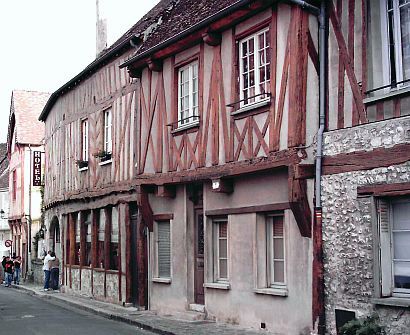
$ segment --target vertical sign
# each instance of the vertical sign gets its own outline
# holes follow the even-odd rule
[[[33,161],[33,186],[41,186],[41,152],[39,151],[33,151],[33,156],[34,154]]]

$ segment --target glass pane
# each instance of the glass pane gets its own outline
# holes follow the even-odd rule
[[[410,262],[395,262],[394,265],[394,275],[395,287],[398,288],[403,288],[410,289]]]
[[[388,15],[389,32],[390,54],[390,58],[391,78],[391,82],[393,83],[397,82],[396,73],[395,58],[396,58],[395,53],[395,49],[394,28],[394,22],[393,11],[390,11]]]
[[[403,72],[404,80],[410,78],[410,5],[406,5],[400,8],[401,41],[402,43],[402,52]]]
[[[284,259],[284,242],[282,238],[276,238],[273,240],[274,252],[274,256],[273,254],[274,259]]]
[[[254,53],[254,38],[252,38],[248,40],[249,48],[249,53],[252,54]]]
[[[284,262],[282,261],[275,261],[274,264],[274,282],[278,282],[283,283],[284,281]]]
[[[185,102],[184,100],[185,109],[188,109],[189,107],[189,96],[187,96],[184,98]]]
[[[266,47],[269,47],[270,45],[270,32],[269,30],[265,32],[266,40]]]
[[[259,49],[263,49],[265,45],[264,42],[264,34],[260,34],[259,36],[258,34],[259,45]]]
[[[243,42],[242,45],[242,55],[243,57],[247,55],[247,42]]]
[[[243,77],[243,86],[244,88],[248,88],[248,74],[245,74]]]
[[[254,86],[255,84],[255,73],[256,72],[252,71],[249,73],[250,83],[249,82],[250,86]]]
[[[260,70],[260,81],[263,82],[265,81],[265,67],[261,67]]]
[[[192,83],[193,85],[193,92],[197,92],[198,90],[198,81],[197,79],[193,79]]]
[[[219,262],[219,277],[222,278],[227,278],[227,260],[224,260],[222,258]]]
[[[220,223],[219,224],[219,237],[222,238],[227,237],[227,223],[222,223],[224,222]]]
[[[397,232],[393,233],[393,240],[394,258],[397,259],[406,260],[410,260],[410,232]]]
[[[254,69],[254,55],[251,55],[249,58],[249,69],[252,70]]]
[[[279,216],[272,218],[273,222],[273,236],[283,236],[283,217]]]
[[[243,65],[243,72],[247,72],[248,70],[248,58],[244,58],[242,59]]]
[[[195,64],[193,66],[193,76],[195,79],[198,75],[198,66],[199,65]]]
[[[225,239],[220,239],[219,242],[219,257],[223,258],[227,258],[227,240]]]
[[[406,229],[410,230],[410,200],[409,202],[397,203],[393,204],[393,229],[395,230],[402,229]]]

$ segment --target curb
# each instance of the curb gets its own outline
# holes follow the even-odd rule
[[[103,310],[72,301],[59,297],[51,295],[45,294],[40,294],[33,289],[30,289],[26,287],[13,285],[13,288],[24,291],[33,296],[37,297],[66,303],[67,304],[78,309],[93,313],[105,318],[116,321],[125,323],[136,326],[144,330],[150,331],[157,334],[164,335],[177,335],[176,333],[157,327],[135,320],[116,314],[104,312]]]

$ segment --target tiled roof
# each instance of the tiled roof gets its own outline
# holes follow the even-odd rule
[[[0,165],[0,190],[3,189],[8,188],[8,182],[9,184],[8,175],[8,159],[6,158]],[[0,143],[0,163],[3,159],[3,158],[7,156],[7,143]]]
[[[44,124],[37,120],[40,114],[51,94],[48,93],[32,91],[14,90],[12,93],[9,122],[8,139],[8,143],[11,144],[11,137],[15,119],[15,129],[16,143],[25,144],[41,144],[44,137]]]

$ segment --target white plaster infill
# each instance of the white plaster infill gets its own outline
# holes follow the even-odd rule
[[[408,298],[403,298],[389,297],[387,298],[373,298],[371,301],[372,303],[376,305],[380,305],[396,307],[404,307],[409,308],[410,306],[410,297]]]
[[[270,99],[266,99],[255,103],[249,104],[238,109],[232,112],[231,113],[232,116],[234,116],[251,110],[270,105],[271,102]]]
[[[111,164],[112,163],[112,159],[105,161],[99,163],[100,166],[107,165],[107,164]]]
[[[288,296],[288,289],[285,287],[271,287],[269,288],[258,288],[254,289],[254,292],[257,294],[261,294],[286,297]]]
[[[153,279],[152,277],[152,282],[166,284],[171,284],[171,278],[166,278],[154,277]]]
[[[203,287],[213,289],[229,290],[230,288],[230,284],[226,282],[215,282],[213,283],[205,283],[204,282]]]

